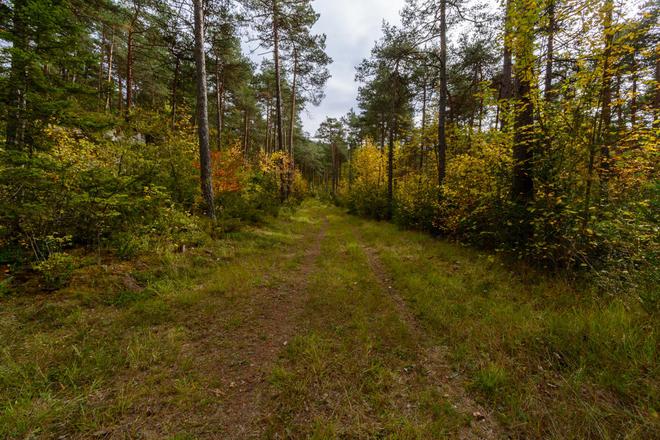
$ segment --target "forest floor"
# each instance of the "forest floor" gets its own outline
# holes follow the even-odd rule
[[[652,438],[659,433],[658,407],[657,322],[622,302],[578,293],[569,282],[544,277],[526,268],[513,270],[498,258],[387,224],[350,217],[339,209],[308,200],[298,211],[180,254],[151,255],[135,262],[112,262],[80,269],[70,287],[56,293],[0,298],[0,438],[116,439],[383,438],[400,439],[471,438]]]

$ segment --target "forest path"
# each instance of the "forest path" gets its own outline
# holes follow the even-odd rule
[[[382,244],[396,233],[389,224],[362,220],[316,201],[307,201],[299,209],[257,226],[226,234],[222,240],[209,240],[182,253],[145,256],[143,260],[102,267],[90,266],[70,288],[40,299],[15,297],[0,312],[0,329],[8,342],[3,359],[6,400],[13,402],[0,417],[0,430],[10,438],[107,439],[177,439],[390,438],[394,439],[495,438],[500,434],[489,413],[471,400],[458,373],[449,366],[442,333],[430,331],[414,314],[409,292],[396,287],[406,274],[393,275],[396,263],[407,256],[384,259],[388,252],[401,253]],[[10,380],[19,381],[9,389]]]
[[[425,382],[426,386],[437,387],[438,391],[459,411],[464,414],[469,414],[480,423],[469,423],[459,429],[457,433],[457,438],[464,439],[494,439],[501,435],[501,431],[492,413],[476,402],[466,391],[466,381],[461,378],[460,374],[453,371],[448,358],[447,347],[434,343],[421,323],[413,314],[395,285],[395,281],[391,274],[383,264],[376,248],[370,246],[360,232],[359,228],[354,227],[364,253],[367,257],[370,269],[376,277],[384,293],[389,295],[395,305],[399,315],[408,328],[417,346],[420,365],[416,372],[421,375],[420,380]]]
[[[363,229],[366,224],[376,228],[381,224],[355,219],[338,209],[309,201],[289,219],[281,219],[237,237],[234,258],[216,269],[213,276],[196,288],[209,293],[187,311],[186,335],[175,367],[190,362],[186,370],[196,397],[183,404],[163,405],[163,396],[153,392],[134,408],[142,408],[123,421],[124,429],[112,431],[114,436],[138,433],[145,438],[214,438],[237,439],[279,438],[439,438],[495,439],[499,430],[491,415],[469,398],[457,373],[453,372],[446,359],[446,347],[436,344],[409,309],[402,295],[393,287],[394,281],[379,256],[377,247]],[[213,294],[215,283],[232,275],[236,278],[220,295]],[[134,417],[148,411],[148,418]],[[259,237],[268,239],[259,244]]]
[[[69,439],[411,439],[600,438],[629,426],[631,438],[656,438],[659,430],[655,411],[648,417],[642,408],[633,417],[628,403],[566,362],[585,349],[601,360],[614,339],[607,333],[593,333],[594,343],[580,335],[594,321],[606,329],[621,328],[618,339],[636,338],[647,389],[656,390],[654,369],[654,331],[623,326],[622,308],[587,302],[569,285],[526,269],[515,270],[494,256],[392,225],[349,216],[344,210],[311,200],[258,226],[245,226],[216,240],[203,233],[184,253],[157,252],[129,261],[110,260],[102,265],[93,262],[77,269],[70,287],[46,294],[0,297],[0,438]]]

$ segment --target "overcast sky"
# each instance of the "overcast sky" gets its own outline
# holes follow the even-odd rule
[[[351,107],[356,107],[357,85],[354,80],[356,67],[369,53],[375,42],[382,36],[381,25],[383,20],[393,23],[399,23],[398,11],[404,6],[405,0],[314,0],[313,5],[316,11],[320,14],[320,18],[314,28],[315,33],[325,33],[327,37],[327,52],[334,61],[329,67],[332,76],[326,87],[326,97],[319,107],[308,106],[302,117],[305,130],[313,136],[319,125],[327,116],[340,117],[349,111]]]

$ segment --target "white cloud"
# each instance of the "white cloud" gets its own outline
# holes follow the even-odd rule
[[[404,0],[315,0],[313,6],[321,16],[314,28],[314,32],[327,34],[327,51],[334,61],[329,68],[332,76],[326,87],[326,98],[319,107],[310,107],[303,115],[304,129],[313,135],[326,116],[339,117],[356,105],[358,84],[354,82],[355,68],[364,58],[368,57],[375,41],[382,36],[381,27],[383,20],[393,23],[399,23],[399,11],[404,5]]]

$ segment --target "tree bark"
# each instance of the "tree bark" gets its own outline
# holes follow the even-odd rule
[[[127,38],[127,55],[126,90],[126,103],[125,110],[127,114],[131,112],[130,111],[132,106],[133,94],[133,42],[134,34],[132,28],[129,28]]]
[[[223,125],[224,113],[224,81],[221,74],[220,62],[219,58],[216,62],[215,70],[216,88],[216,105],[217,109],[216,118],[216,126],[217,130],[216,139],[217,148],[220,149],[221,147]]]
[[[269,154],[271,153],[271,147],[270,143],[271,133],[271,101],[269,98],[267,102],[266,113],[266,137],[265,141],[266,143],[265,145],[266,153]]]
[[[637,98],[638,90],[638,67],[636,59],[636,50],[633,54],[632,77],[631,101],[630,110],[631,129],[634,130],[637,122],[638,102]],[[656,84],[656,88],[660,86],[660,84]]]
[[[106,85],[108,88],[106,95],[106,100],[105,107],[106,111],[109,111],[111,107],[112,93],[112,88],[113,58],[114,52],[115,30],[113,26],[112,30],[112,34],[110,44],[108,50],[108,71]]]
[[[13,32],[15,38],[14,47],[11,53],[10,90],[9,102],[6,125],[6,149],[13,150],[22,149],[25,136],[25,110],[27,106],[26,98],[28,77],[27,76],[27,64],[24,53],[29,49],[27,31],[23,18],[23,11],[27,4],[26,0],[15,0],[12,20]]]
[[[421,130],[420,149],[419,168],[422,172],[424,165],[426,141],[426,134],[427,112],[427,84],[426,77],[424,77],[423,89],[422,112]]]
[[[171,105],[172,111],[171,122],[173,131],[176,127],[177,101],[178,87],[180,68],[180,57],[177,55],[175,55],[176,58],[175,63],[175,67],[173,80],[172,85]]]
[[[102,98],[103,94],[103,84],[104,72],[103,68],[104,66],[104,62],[106,58],[105,47],[107,45],[106,32],[105,26],[103,26],[101,34],[101,39],[99,49],[99,59],[98,82],[97,86],[98,90],[98,94],[99,102]]]
[[[201,187],[202,195],[206,204],[207,214],[211,219],[216,219],[215,213],[213,189],[212,185],[211,162],[209,134],[208,119],[208,105],[205,52],[204,49],[204,23],[203,0],[193,0],[194,9],[195,47],[195,59],[197,78],[197,117],[200,157],[200,167]]]
[[[603,29],[604,45],[602,87],[602,102],[600,140],[600,165],[598,169],[599,173],[601,190],[601,198],[605,198],[607,191],[607,183],[609,179],[610,170],[611,166],[610,161],[610,146],[612,135],[612,118],[611,114],[612,98],[612,51],[613,37],[612,24],[614,3],[613,0],[607,0],[604,6]]]
[[[289,153],[293,162],[294,154],[293,146],[294,140],[295,119],[296,115],[296,96],[298,61],[298,56],[297,51],[298,50],[294,49],[293,54],[294,61],[293,70],[293,78],[291,96],[290,124],[289,129]]]
[[[439,75],[440,79],[439,102],[438,137],[437,144],[437,159],[438,183],[440,194],[442,191],[442,186],[444,182],[446,171],[446,151],[447,147],[446,140],[446,122],[447,100],[447,42],[446,34],[447,30],[446,19],[446,0],[441,0],[440,5],[440,64]]]
[[[273,16],[272,20],[273,30],[274,60],[276,96],[276,124],[278,148],[281,152],[285,149],[282,119],[282,104],[281,81],[279,46],[279,12],[277,0],[273,0]]]
[[[498,112],[500,120],[500,127],[502,131],[506,130],[506,120],[508,113],[509,101],[513,95],[513,83],[512,79],[513,73],[512,51],[511,47],[512,29],[511,16],[512,0],[506,0],[504,44],[503,59],[503,67],[500,94],[500,104],[498,107]]]
[[[123,105],[124,101],[123,90],[123,81],[122,77],[118,74],[118,110],[119,114],[123,114]]]
[[[547,43],[546,66],[544,92],[545,101],[550,101],[552,96],[553,86],[554,42],[556,22],[555,15],[555,0],[549,0],[547,11],[549,23],[548,24],[548,39]]]
[[[532,80],[534,73],[534,38],[533,25],[525,14],[530,13],[526,9],[529,5],[523,0],[516,0],[516,14],[522,14],[521,22],[516,29],[516,66],[515,73],[516,95],[516,110],[515,115],[513,153],[513,167],[512,200],[522,206],[528,205],[534,199],[533,164],[535,146],[534,119],[534,106],[531,94]]]
[[[387,177],[388,181],[387,198],[388,203],[387,210],[387,218],[391,219],[393,215],[393,183],[394,149],[394,124],[391,124],[389,132],[388,151],[388,172]]]
[[[517,99],[519,107],[516,112],[513,157],[514,161],[513,174],[512,194],[513,200],[521,204],[525,205],[533,199],[534,188],[533,187],[533,146],[534,140],[533,121],[534,109],[530,94],[531,90],[530,83],[522,68],[518,70],[516,81],[518,84],[517,95]]]
[[[653,100],[653,112],[654,118],[653,127],[656,129],[660,128],[660,57],[656,57],[655,70],[655,82],[654,80],[655,88],[655,92]],[[656,54],[658,51],[658,47],[656,47]]]
[[[244,110],[243,121],[243,131],[242,148],[244,153],[244,157],[247,158],[248,156],[248,126],[249,114],[247,110]]]

